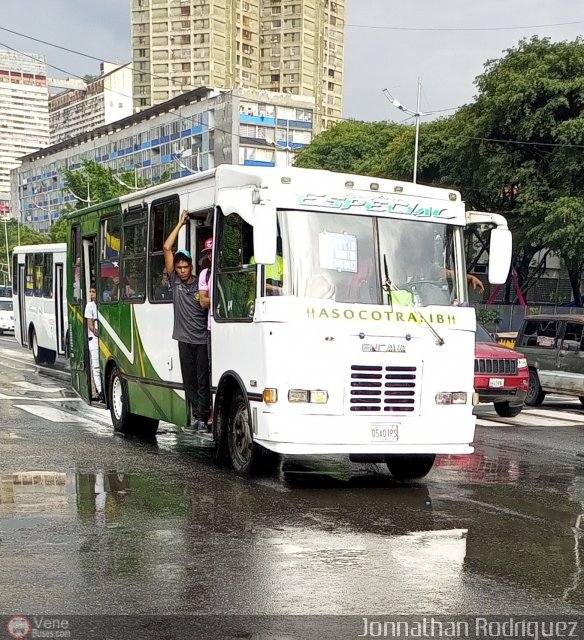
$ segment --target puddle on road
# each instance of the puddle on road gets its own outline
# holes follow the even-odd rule
[[[140,592],[172,609],[202,600],[213,611],[224,611],[227,605],[237,612],[272,610],[323,613],[357,613],[383,609],[390,603],[404,612],[415,612],[422,594],[432,594],[430,611],[468,610],[481,601],[480,590],[486,583],[518,593],[525,589],[534,596],[584,607],[583,584],[579,568],[584,560],[577,544],[579,515],[583,511],[576,488],[553,506],[528,504],[515,485],[468,484],[465,502],[446,494],[441,482],[397,485],[384,473],[350,473],[348,465],[334,458],[312,468],[307,460],[286,461],[278,478],[253,482],[243,480],[202,461],[191,472],[128,474],[117,470],[89,473],[32,471],[0,475],[0,550],[5,558],[31,549],[55,562],[56,549],[63,549],[71,575],[83,576],[77,588],[83,592],[86,578],[96,584],[123,584],[128,599]],[[449,466],[438,466],[438,475]],[[584,477],[571,479],[584,484]]]

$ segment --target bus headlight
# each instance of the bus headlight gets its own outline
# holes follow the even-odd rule
[[[309,402],[310,395],[308,390],[295,389],[291,389],[288,393],[288,401],[292,403],[305,403]]]
[[[328,391],[322,390],[314,390],[292,389],[288,393],[288,401],[292,403],[302,403],[325,404],[328,402]]]
[[[310,403],[319,404],[326,404],[328,401],[328,392],[324,390],[310,390]]]
[[[467,392],[440,392],[436,394],[435,399],[436,404],[441,405],[463,404],[467,403]]]

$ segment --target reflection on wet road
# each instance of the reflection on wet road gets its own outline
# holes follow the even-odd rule
[[[152,442],[113,437],[106,410],[84,405],[71,393],[66,376],[32,366],[25,351],[13,351],[2,342],[0,353],[4,365],[0,388],[0,600],[3,612],[117,613],[364,614],[379,612],[419,613],[554,613],[584,610],[584,580],[582,576],[581,522],[584,511],[584,458],[577,457],[584,424],[578,407],[559,399],[540,408],[553,416],[523,413],[521,422],[491,423],[487,408],[477,432],[477,452],[471,456],[442,456],[426,481],[405,486],[394,483],[381,465],[354,465],[344,458],[286,458],[278,477],[245,482],[229,470],[216,466],[192,437],[169,426]]]

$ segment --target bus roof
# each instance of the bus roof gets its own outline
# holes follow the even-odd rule
[[[66,252],[67,247],[66,243],[52,243],[50,244],[20,245],[13,248],[13,253],[17,254],[26,253],[47,253],[51,252],[55,253],[62,252]]]
[[[332,172],[327,170],[311,169],[292,167],[254,167],[224,164],[210,170],[197,173],[167,182],[154,185],[108,201],[70,212],[68,216],[73,217],[124,203],[155,196],[161,197],[176,192],[177,188],[192,186],[212,186],[216,189],[255,186],[261,188],[286,189],[289,193],[290,185],[297,186],[301,184],[303,192],[332,193],[350,190],[375,194],[390,194],[394,196],[424,198],[453,203],[461,203],[461,194],[454,190],[368,176]]]

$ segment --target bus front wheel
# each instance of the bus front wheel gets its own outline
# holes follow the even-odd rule
[[[108,393],[108,401],[114,432],[126,435],[131,434],[140,436],[144,438],[153,438],[156,434],[159,425],[159,421],[153,418],[136,415],[128,411],[128,395],[126,383],[123,379],[117,367],[114,367],[109,378]]]
[[[240,389],[233,394],[229,415],[227,440],[229,455],[233,467],[238,474],[245,477],[273,473],[277,468],[279,461],[279,455],[259,445],[253,441],[251,418],[247,401]]]
[[[395,455],[386,455],[385,461],[389,471],[396,480],[405,481],[419,479],[425,477],[431,470],[435,460],[435,454],[397,454]]]

